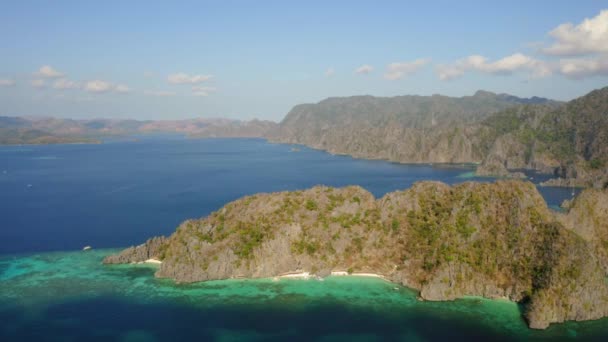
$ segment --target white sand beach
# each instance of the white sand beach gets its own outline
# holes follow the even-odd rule
[[[297,273],[289,273],[280,275],[275,278],[281,278],[300,279],[308,279],[312,277],[310,273],[308,272],[301,272]]]
[[[384,280],[389,281],[387,278],[382,275],[372,273],[354,272],[350,274],[348,272],[344,271],[332,271],[330,276],[352,276],[367,277],[371,277],[380,278]]]

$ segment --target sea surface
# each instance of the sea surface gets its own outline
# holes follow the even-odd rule
[[[354,341],[403,340],[411,341],[530,340],[608,340],[608,320],[552,325],[547,331],[534,331],[527,328],[518,305],[504,301],[469,298],[445,303],[420,302],[416,298],[416,292],[378,279],[355,277],[330,277],[324,280],[231,280],[182,285],[152,277],[156,266],[146,265],[105,266],[100,263],[104,256],[122,247],[140,243],[151,236],[171,233],[180,222],[188,218],[205,216],[232,200],[253,193],[301,189],[320,184],[335,186],[360,185],[379,197],[388,192],[407,188],[419,180],[437,180],[452,184],[472,180],[489,181],[493,179],[472,177],[472,166],[407,165],[337,156],[299,146],[296,152],[291,145],[271,144],[259,139],[212,139],[190,140],[177,136],[145,136],[129,140],[117,139],[96,145],[0,146],[0,341],[56,340],[61,341],[117,340],[122,341],[205,340],[233,341],[260,340],[339,340]],[[540,191],[549,205],[554,208],[579,190],[541,187]],[[543,180],[543,176],[530,174],[534,183]],[[80,250],[87,245],[94,247],[90,252]]]

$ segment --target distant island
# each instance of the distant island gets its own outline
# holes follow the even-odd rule
[[[520,170],[533,170],[555,177],[543,185],[604,188],[608,186],[608,86],[566,103],[538,97],[522,98],[510,95],[479,91],[472,96],[450,97],[440,95],[383,97],[359,96],[326,99],[316,104],[304,104],[295,106],[280,123],[260,120],[243,121],[226,119],[203,119],[146,121],[97,119],[85,120],[0,117],[0,144],[37,144],[87,142],[98,142],[102,137],[150,133],[180,133],[192,138],[242,137],[253,138],[264,138],[272,142],[300,144],[338,154],[346,154],[357,158],[382,159],[403,163],[478,163],[477,175],[516,178],[524,177]]]
[[[205,118],[178,120],[165,120],[151,121],[102,119],[81,120],[50,118],[36,118],[4,117],[0,116],[0,145],[27,144],[95,143],[99,143],[100,139],[109,137],[156,133],[180,133],[192,138],[260,138],[277,125],[273,121],[257,120],[244,121],[218,118]]]
[[[378,199],[361,187],[353,186],[339,189],[319,186],[307,190],[253,195],[232,202],[207,217],[183,222],[170,237],[156,237],[104,259],[105,264],[114,264],[152,261],[160,263],[156,276],[186,283],[218,279],[313,275],[323,277],[333,274],[355,274],[374,275],[419,290],[420,299],[438,301],[451,300],[465,296],[504,298],[521,303],[525,309],[523,314],[531,328],[544,329],[552,323],[597,319],[608,315],[608,190],[586,189],[569,205],[566,213],[557,213],[548,209],[533,183],[505,179],[494,183],[467,183],[451,186],[438,182],[421,182],[406,190],[389,193]]]

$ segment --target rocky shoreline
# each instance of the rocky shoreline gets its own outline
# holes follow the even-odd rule
[[[608,315],[608,286],[604,280],[608,270],[608,253],[604,250],[608,239],[608,209],[608,191],[586,190],[571,204],[568,213],[558,214],[549,210],[534,185],[528,182],[505,180],[490,184],[469,182],[451,187],[440,182],[420,182],[407,190],[390,193],[378,199],[362,188],[354,186],[338,189],[318,186],[308,190],[254,195],[232,202],[206,218],[184,221],[171,237],[158,237],[105,259],[106,264],[140,262],[152,259],[162,260],[155,275],[182,283],[235,278],[270,278],[295,272],[324,277],[336,272],[381,274],[389,281],[418,290],[422,300],[451,300],[465,296],[481,296],[489,298],[507,298],[512,301],[526,303],[525,316],[532,328],[545,329],[549,324],[571,320],[595,319]]]

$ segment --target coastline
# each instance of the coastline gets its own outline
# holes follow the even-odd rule
[[[303,271],[297,271],[293,272],[289,272],[281,274],[276,276],[270,277],[273,281],[277,281],[281,279],[295,279],[304,280],[313,279],[322,280],[328,277],[361,277],[376,278],[381,279],[387,282],[394,283],[387,278],[383,275],[374,273],[358,272],[354,272],[350,273],[346,271],[332,271],[328,276],[324,277],[307,272]],[[145,262],[163,263],[160,260],[150,259]],[[254,278],[243,278],[246,279],[256,279]],[[394,284],[398,285],[397,283]]]
[[[446,162],[412,161],[405,161],[389,158],[366,156],[344,152],[339,152],[324,148],[297,142],[291,142],[276,138],[264,137],[267,143],[300,146],[327,153],[333,156],[344,156],[359,160],[378,161],[383,161],[403,165],[427,165],[435,168],[448,167],[461,167],[464,169],[474,168],[471,177],[487,178],[506,179],[514,178],[505,175],[477,174],[477,168],[482,165],[483,161],[468,161]],[[581,181],[575,178],[551,178],[543,182],[535,183],[539,186],[565,188],[572,187],[584,189],[593,187],[583,185]],[[550,175],[551,173],[542,172],[542,170],[533,168],[516,169],[518,170]],[[516,170],[508,170],[511,173]],[[529,177],[523,178],[529,180]],[[469,172],[464,173],[468,174]]]

